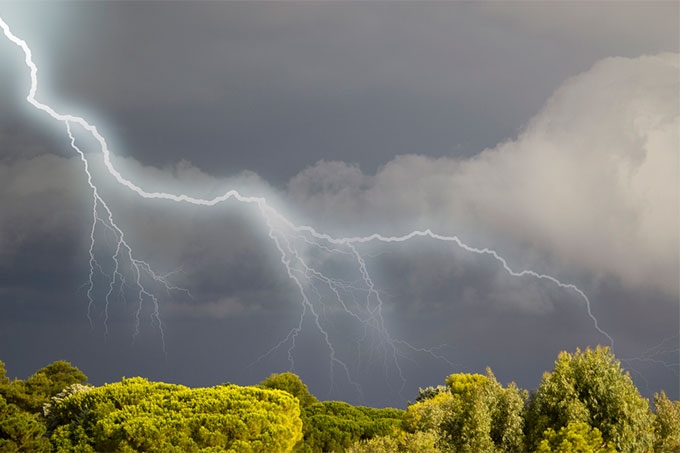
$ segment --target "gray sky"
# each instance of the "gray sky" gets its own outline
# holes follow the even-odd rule
[[[368,234],[402,235],[419,228],[459,237],[472,247],[496,249],[514,270],[530,269],[578,286],[587,296],[599,327],[614,340],[614,350],[646,396],[661,389],[679,399],[678,131],[679,117],[678,2],[522,3],[320,3],[2,2],[0,16],[31,47],[40,82],[37,98],[59,111],[80,115],[98,126],[112,150],[115,167],[143,188],[210,198],[231,189],[266,200],[292,221],[341,238]],[[560,351],[610,343],[595,325],[577,291],[530,277],[511,278],[497,260],[460,249],[451,243],[422,238],[396,244],[373,242],[356,247],[381,299],[370,291],[351,248],[315,248],[279,224],[273,225],[307,297],[307,308],[257,207],[232,201],[210,208],[141,199],[114,181],[101,165],[101,151],[83,130],[74,130],[79,147],[87,154],[96,184],[136,256],[192,295],[145,283],[157,298],[163,333],[159,332],[151,299],[143,300],[137,336],[134,272],[123,263],[126,286],[112,280],[117,239],[100,204],[93,251],[97,260],[88,322],[88,281],[93,195],[63,126],[24,102],[31,81],[19,47],[0,39],[0,328],[0,356],[13,376],[24,377],[49,362],[66,358],[84,370],[95,385],[133,375],[192,385],[259,382],[270,373],[293,369],[318,397],[374,405],[404,405],[422,387],[439,384],[452,372],[481,372],[489,365],[500,380],[533,389]],[[304,274],[301,261],[333,280]]]

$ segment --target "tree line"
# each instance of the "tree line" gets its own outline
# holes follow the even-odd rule
[[[205,452],[348,452],[352,453],[411,452],[680,452],[680,402],[670,400],[663,391],[655,395],[653,404],[643,397],[608,347],[560,353],[551,372],[545,372],[538,388],[530,392],[511,383],[503,387],[489,368],[485,374],[451,373],[440,386],[423,388],[405,410],[390,408],[379,409],[352,405],[339,401],[318,401],[295,373],[274,374],[255,386],[240,386],[228,383],[208,388],[192,388],[135,377],[97,387],[87,384],[87,375],[66,361],[57,361],[43,368],[25,380],[7,378],[4,362],[0,361],[0,452],[106,452],[110,451]]]

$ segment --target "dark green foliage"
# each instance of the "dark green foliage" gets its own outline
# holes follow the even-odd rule
[[[6,375],[6,371],[4,362],[0,360],[0,386],[6,385],[10,382],[9,378]]]
[[[274,373],[260,383],[260,386],[267,388],[277,389],[285,391],[296,397],[299,401],[301,407],[305,407],[318,402],[318,401],[309,391],[307,387],[296,374],[289,372],[279,374]]]
[[[54,403],[50,409],[50,416],[65,423],[54,429],[51,439],[56,451],[172,451],[196,451],[205,448],[217,451],[288,452],[301,437],[302,425],[297,401],[287,393],[275,390],[231,385],[192,389],[178,385],[150,382],[141,378],[131,378],[121,382],[74,393]]]
[[[333,401],[314,403],[302,410],[303,432],[304,438],[296,447],[296,451],[309,452],[327,452],[331,451],[340,452],[344,451],[357,441],[387,435],[401,426],[404,411],[392,408],[378,409],[359,406],[353,406],[343,402]]]
[[[573,422],[582,422],[599,430],[605,443],[612,446],[618,451],[632,452],[647,451],[651,448],[653,439],[652,416],[647,400],[641,397],[628,374],[624,372],[608,347],[599,347],[594,350],[588,349],[584,352],[577,349],[575,354],[564,352],[560,353],[552,373],[545,373],[536,394],[532,397],[527,407],[526,420],[530,448],[536,448],[543,438],[544,432],[549,428],[557,431]]]
[[[8,403],[0,394],[0,452],[34,452],[49,451],[50,447],[49,441],[43,436],[45,432],[45,425],[38,420],[36,415],[27,412],[22,410],[14,404]],[[0,381],[2,378],[3,368],[0,372]]]
[[[82,383],[87,381],[86,375],[67,361],[57,361],[39,370],[25,381],[21,380],[10,381],[4,377],[4,363],[0,372],[3,376],[0,380],[0,394],[9,402],[16,405],[23,410],[36,414],[42,413],[43,405],[49,402],[50,398],[56,395],[71,384]]]

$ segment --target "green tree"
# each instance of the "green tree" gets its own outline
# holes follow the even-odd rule
[[[442,425],[447,445],[458,451],[524,451],[522,410],[524,405],[525,395],[513,382],[505,390],[488,367],[486,375],[474,374],[454,374],[447,377],[446,383],[454,399],[451,410]]]
[[[655,394],[654,401],[656,415],[654,419],[654,451],[659,453],[664,452],[676,452],[680,453],[680,401],[671,401],[663,391],[658,394]]]
[[[438,439],[434,433],[421,431],[410,433],[403,431],[397,431],[389,435],[376,437],[369,439],[357,441],[348,448],[347,453],[392,453],[396,452],[403,453],[437,453],[441,451],[437,446]]]
[[[0,394],[0,451],[5,452],[38,452],[50,450],[50,442],[44,437],[45,431],[45,425],[38,420],[36,415],[27,412],[22,410],[14,404],[8,403]]]
[[[616,453],[614,447],[605,443],[599,430],[591,427],[586,422],[571,422],[566,426],[561,428],[559,432],[555,432],[552,428],[548,428],[544,434],[544,438],[538,446],[537,453]]]
[[[398,429],[402,422],[404,411],[392,408],[378,409],[359,406],[353,406],[345,402],[333,401],[327,401],[313,404],[302,409],[303,430],[304,438],[294,450],[302,452],[342,452],[349,448],[354,442],[387,435]]]
[[[442,424],[446,418],[451,416],[452,408],[455,398],[448,389],[444,392],[441,392],[413,404],[409,405],[404,416],[404,427],[407,432],[432,432],[440,436],[440,429]]]
[[[424,390],[420,389],[416,404],[410,404],[404,416],[404,429],[410,433],[421,432],[428,433],[437,440],[436,445],[443,449],[451,449],[455,451],[473,451],[477,452],[494,451],[524,451],[524,441],[522,412],[527,393],[519,390],[513,382],[507,388],[503,388],[488,368],[486,374],[452,374],[446,378],[446,387],[430,387]]]
[[[545,374],[537,391],[531,398],[527,406],[526,415],[528,446],[533,449],[537,448],[543,437],[544,432],[549,428],[557,431],[573,422],[582,422],[593,428],[597,428],[607,446],[612,446],[618,451],[632,452],[647,451],[652,447],[652,417],[648,401],[640,396],[628,373],[624,373],[619,362],[608,347],[598,347],[594,350],[586,349],[585,353],[577,349],[574,355],[563,351],[559,355],[553,371]]]
[[[9,384],[10,380],[9,379],[6,375],[6,371],[5,364],[4,362],[0,360],[0,386],[3,386]]]
[[[214,452],[289,452],[303,435],[298,402],[288,393],[277,390],[230,385],[192,389],[179,385],[151,382],[141,378],[133,378],[84,391],[76,391],[61,399],[55,397],[50,407],[49,416],[62,422],[53,431],[51,441],[56,451],[142,451],[155,452],[208,450]]]
[[[83,372],[66,361],[57,361],[40,369],[26,380],[16,379],[10,382],[5,378],[0,378],[0,394],[9,402],[30,413],[38,414],[42,412],[43,405],[49,402],[50,398],[56,395],[71,384],[84,383],[88,380]]]
[[[287,392],[296,397],[299,401],[301,407],[306,407],[319,401],[309,392],[307,385],[302,382],[300,378],[296,374],[289,372],[279,374],[275,372],[259,384],[262,387],[282,390]]]

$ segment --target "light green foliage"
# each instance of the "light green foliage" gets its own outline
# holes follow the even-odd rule
[[[22,410],[14,404],[8,403],[0,394],[0,452],[34,452],[49,451],[50,447],[49,441],[43,437],[45,430],[44,424],[39,421],[35,415]],[[0,370],[0,374],[4,371],[5,370]]]
[[[202,451],[279,452],[290,451],[303,434],[297,401],[287,393],[275,390],[231,385],[192,389],[179,385],[150,382],[141,378],[133,378],[85,391],[78,391],[60,399],[53,399],[49,413],[53,420],[71,421],[55,427],[51,439],[56,451],[135,451],[182,452]]]
[[[591,428],[586,422],[570,422],[567,426],[563,427],[557,432],[549,427],[544,434],[544,438],[538,446],[537,453],[570,453],[574,452],[583,453],[616,453],[615,448],[611,445],[607,445],[603,440],[600,431],[596,428]]]
[[[409,406],[404,417],[404,430],[413,433],[422,432],[434,439],[437,446],[444,450],[481,452],[490,451],[524,451],[524,441],[522,412],[527,393],[519,390],[513,382],[505,389],[499,384],[489,368],[486,374],[452,374],[446,378],[446,387],[430,387],[424,390],[420,389],[417,402]]]
[[[487,369],[487,375],[473,374],[454,374],[447,377],[446,383],[453,398],[446,405],[446,416],[440,426],[441,444],[456,451],[464,451],[487,452],[500,450],[510,452],[524,450],[524,444],[522,412],[526,395],[512,383],[505,390],[496,379],[491,370]]]
[[[333,401],[327,401],[313,404],[302,409],[302,414],[304,437],[301,443],[296,446],[296,451],[309,452],[343,452],[356,441],[386,435],[399,428],[402,422],[404,411],[392,408],[378,409],[359,406],[353,406],[343,402]]]
[[[479,374],[454,374],[447,377],[446,381],[453,398],[450,404],[444,421],[441,426],[445,443],[456,451],[485,452],[490,452],[494,450],[494,445],[490,436],[492,419],[491,413],[494,396],[494,387],[487,377]]]
[[[385,436],[380,436],[365,440],[355,442],[347,451],[349,453],[391,453],[395,452],[404,453],[437,453],[441,451],[437,446],[438,438],[435,433],[418,431],[413,433],[401,431]]]
[[[41,413],[43,405],[48,402],[51,397],[56,395],[65,388],[71,384],[87,382],[87,378],[84,373],[66,361],[57,361],[39,370],[25,381],[21,380],[9,380],[0,378],[0,393],[7,401],[16,405],[23,410],[36,414]]]
[[[62,404],[64,399],[74,394],[91,390],[96,388],[90,385],[76,384],[72,384],[50,399],[50,401],[43,406],[43,414],[49,435],[57,426],[74,422],[79,422],[87,408],[82,408],[75,406],[70,407],[79,411],[77,412],[69,412],[64,409],[68,406]]]
[[[628,374],[624,372],[608,347],[599,347],[594,350],[588,349],[584,352],[578,350],[573,354],[563,352],[559,354],[553,372],[544,374],[541,384],[527,406],[526,421],[529,427],[528,431],[529,447],[536,448],[543,438],[543,434],[549,427],[557,431],[573,422],[582,422],[599,430],[605,443],[614,447],[617,451],[634,452],[648,451],[652,445],[652,418],[648,401],[641,397]]]
[[[379,436],[371,439],[356,441],[347,449],[347,453],[390,453],[399,451],[399,443],[393,436]]]
[[[654,396],[655,411],[656,415],[654,421],[654,451],[659,453],[664,452],[680,452],[680,401],[671,401],[663,391]]]
[[[409,432],[416,432],[420,431],[425,432],[429,431],[438,433],[440,428],[446,417],[450,416],[455,398],[447,389],[447,391],[435,394],[431,397],[410,405],[407,410],[404,416],[404,428]]]
[[[283,390],[298,398],[301,407],[306,407],[319,401],[309,392],[307,387],[296,374],[289,372],[279,374],[274,373],[259,384],[262,387]]]
[[[492,407],[492,422],[490,434],[496,448],[508,452],[520,452],[525,450],[523,409],[528,395],[526,391],[518,388],[513,381],[504,390],[496,381],[495,390],[495,403]]]

